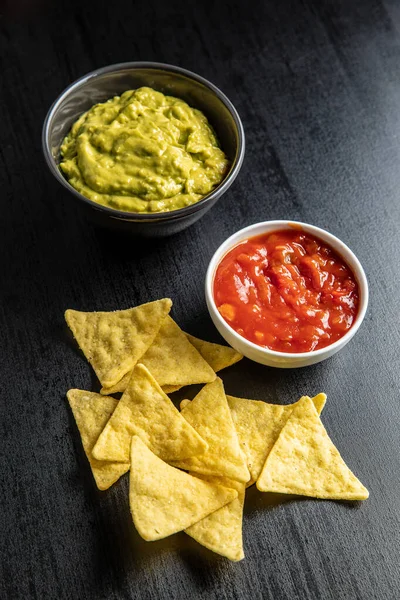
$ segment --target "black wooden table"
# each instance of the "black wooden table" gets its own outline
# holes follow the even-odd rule
[[[231,599],[395,599],[400,597],[400,401],[399,393],[400,289],[400,9],[397,0],[283,0],[279,2],[152,2],[137,3],[60,1],[56,2],[3,2],[0,24],[0,243],[1,419],[0,598],[5,599]],[[204,303],[203,282],[207,264],[218,245],[235,230],[258,221],[279,218],[305,221],[326,228],[352,247],[367,271],[371,295],[367,316],[359,333],[341,353],[317,366],[291,371],[269,369],[245,360],[222,374],[228,394],[288,404],[303,394],[328,393],[323,421],[346,461],[370,490],[370,500],[357,504],[303,500],[272,506],[253,488],[249,491],[244,516],[245,560],[234,565],[202,548],[182,533],[161,542],[144,543],[135,532],[129,513],[127,476],[105,494],[95,487],[65,395],[70,386],[98,390],[98,384],[66,332],[62,313],[69,307],[85,310],[114,310],[169,295],[174,301],[173,315],[185,330],[218,342]],[[90,70],[108,64],[134,60],[155,60],[184,66],[212,80],[231,98],[243,120],[247,141],[246,161],[234,186],[200,222],[174,237],[157,241],[126,240],[90,227],[45,168],[40,145],[41,126],[49,105],[67,84]]]

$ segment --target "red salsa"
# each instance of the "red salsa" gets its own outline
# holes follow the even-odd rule
[[[226,254],[218,266],[214,282],[214,298],[220,314],[237,333],[254,343],[280,352],[301,353],[326,347],[342,337],[351,327],[356,317],[359,304],[359,289],[353,273],[343,259],[323,241],[300,230],[277,231],[251,238],[239,244]]]

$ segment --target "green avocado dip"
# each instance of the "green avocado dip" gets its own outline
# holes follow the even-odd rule
[[[146,86],[133,91],[128,91],[103,103],[95,105],[78,119],[62,143],[60,168],[71,185],[82,194],[94,202],[122,211],[147,213],[171,211],[193,204],[210,192],[224,179],[229,167],[229,161],[220,147],[214,132],[203,113],[177,98],[165,95]]]

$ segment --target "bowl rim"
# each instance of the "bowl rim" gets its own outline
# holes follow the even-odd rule
[[[221,326],[225,329],[240,343],[252,350],[267,356],[297,360],[320,357],[327,353],[331,355],[332,351],[341,349],[357,332],[365,316],[368,307],[369,297],[369,289],[366,274],[359,260],[351,249],[335,235],[317,226],[302,222],[290,220],[273,220],[259,222],[242,229],[233,234],[220,245],[212,256],[207,270],[205,282],[205,291],[208,308]],[[281,352],[257,345],[239,334],[223,319],[218,310],[213,296],[213,285],[216,268],[227,253],[247,237],[245,234],[249,234],[248,238],[263,234],[261,230],[253,236],[249,235],[256,229],[263,229],[264,227],[268,228],[265,233],[281,229],[303,229],[307,233],[313,233],[333,248],[343,259],[348,264],[346,253],[350,256],[353,264],[349,266],[357,281],[360,291],[360,304],[356,319],[350,329],[340,338],[331,344],[319,349],[301,353]],[[334,246],[340,247],[338,251]]]
[[[49,108],[42,127],[42,150],[48,167],[58,181],[77,198],[93,208],[107,214],[111,217],[124,220],[151,221],[168,220],[189,215],[199,210],[211,200],[216,199],[223,195],[235,180],[243,163],[245,151],[245,132],[239,114],[229,98],[215,85],[203,77],[187,69],[165,63],[146,61],[135,61],[112,64],[92,71],[75,80],[62,91]],[[91,200],[76,190],[62,175],[51,152],[49,141],[50,126],[59,106],[70,93],[91,79],[110,73],[141,68],[156,69],[183,75],[200,83],[211,90],[229,111],[234,121],[238,136],[238,143],[235,157],[228,175],[224,179],[216,188],[198,201],[186,207],[167,212],[148,213],[124,211],[102,205]]]

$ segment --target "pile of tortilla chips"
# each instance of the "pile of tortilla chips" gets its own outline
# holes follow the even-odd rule
[[[283,406],[225,395],[223,383],[216,372],[241,360],[241,355],[231,348],[199,340],[184,333],[168,314],[172,304],[168,298],[123,311],[86,313],[70,310],[66,311],[66,320],[83,352],[93,367],[102,385],[101,394],[74,389],[67,394],[97,486],[104,491],[130,469],[129,499],[132,517],[137,530],[145,540],[152,541],[183,531],[207,548],[235,562],[244,558],[242,535],[242,518],[246,487],[255,483],[260,491],[300,495],[329,499],[364,500],[369,493],[346,465],[327,434],[319,416],[326,402],[325,393],[311,398],[304,396],[294,404]],[[193,400],[182,400],[179,412],[167,394],[193,382],[206,384]],[[108,395],[116,392],[124,392],[119,401]]]

